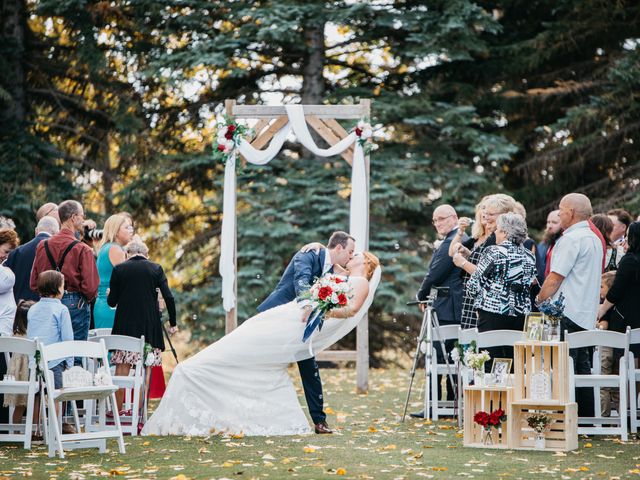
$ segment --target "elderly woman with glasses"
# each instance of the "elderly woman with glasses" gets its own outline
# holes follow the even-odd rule
[[[110,308],[107,303],[107,291],[109,287],[113,270],[115,266],[125,261],[126,258],[124,248],[132,239],[134,231],[131,216],[127,213],[120,213],[111,216],[106,220],[97,258],[97,267],[100,279],[98,290],[98,295],[94,307],[94,324],[95,328],[113,328],[115,313],[115,309]]]
[[[497,244],[487,248],[467,284],[468,291],[474,299],[474,305],[478,313],[478,332],[496,330],[523,330],[525,316],[531,309],[530,289],[536,274],[534,254],[522,245],[527,236],[527,226],[523,217],[516,213],[506,213],[497,217],[495,235]],[[513,358],[513,347],[497,347],[489,351],[492,358],[500,357]]]

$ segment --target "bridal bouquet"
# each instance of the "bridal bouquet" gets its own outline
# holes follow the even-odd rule
[[[324,315],[332,309],[346,306],[351,290],[349,283],[337,276],[333,275],[325,275],[315,281],[308,291],[301,295],[301,298],[309,299],[313,308],[307,322],[303,336],[303,341],[307,340],[316,328],[321,329]]]

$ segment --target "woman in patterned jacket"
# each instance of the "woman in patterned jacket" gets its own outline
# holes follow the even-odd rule
[[[523,330],[525,317],[531,310],[531,302],[529,292],[536,275],[535,258],[532,252],[525,248],[522,244],[527,237],[527,226],[523,217],[516,213],[506,213],[499,216],[495,233],[496,245],[487,248],[467,284],[468,293],[474,298],[474,305],[478,313],[478,332],[497,330]],[[513,347],[497,347],[488,350],[492,358],[513,358]]]

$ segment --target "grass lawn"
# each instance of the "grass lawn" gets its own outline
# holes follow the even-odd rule
[[[341,478],[368,479],[468,478],[519,479],[561,478],[566,479],[593,478],[640,478],[640,441],[625,442],[601,437],[581,439],[578,451],[563,453],[534,452],[463,448],[461,434],[452,420],[429,424],[413,419],[400,423],[408,379],[408,372],[400,370],[371,371],[371,392],[367,395],[354,395],[355,374],[353,370],[322,370],[329,425],[338,429],[334,435],[315,435],[295,437],[194,438],[172,437],[125,437],[127,454],[119,455],[114,440],[109,445],[109,453],[101,455],[94,449],[68,452],[65,460],[49,459],[42,445],[29,452],[12,445],[0,445],[0,479],[30,476],[34,478],[85,479],[106,476],[118,476],[122,478],[231,479],[287,478],[318,479],[334,475]],[[418,396],[412,410],[420,409]]]

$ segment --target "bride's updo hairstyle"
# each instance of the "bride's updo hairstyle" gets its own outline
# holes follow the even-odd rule
[[[380,267],[380,262],[378,258],[374,255],[368,251],[362,253],[364,258],[364,262],[365,274],[366,277],[369,281],[371,279],[374,272],[379,265]]]

